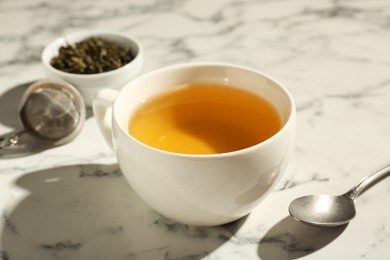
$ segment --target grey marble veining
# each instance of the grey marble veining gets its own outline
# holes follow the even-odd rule
[[[246,218],[224,226],[203,228],[182,225],[161,217],[140,200],[123,178],[114,156],[101,137],[91,112],[81,133],[72,143],[52,149],[39,149],[28,146],[0,151],[0,259],[241,259],[390,259],[390,210],[386,204],[390,199],[390,184],[387,178],[363,194],[357,201],[357,216],[348,226],[331,229],[321,229],[300,224],[288,217],[288,204],[296,197],[311,193],[343,193],[364,176],[390,162],[390,2],[386,0],[315,1],[303,0],[183,0],[47,1],[29,0],[23,1],[1,0],[0,5],[0,136],[20,127],[18,119],[18,102],[24,90],[31,82],[44,77],[40,56],[43,47],[58,36],[83,29],[111,29],[135,36],[140,39],[145,49],[145,64],[143,72],[171,64],[198,61],[227,62],[250,67],[267,73],[281,82],[291,91],[297,104],[297,137],[294,155],[285,175],[272,193]]]

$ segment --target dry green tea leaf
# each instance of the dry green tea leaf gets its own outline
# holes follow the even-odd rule
[[[62,46],[59,50],[59,55],[51,59],[50,64],[57,69],[65,72],[79,74],[93,74],[105,72],[117,69],[127,64],[134,58],[130,50],[131,49],[125,49],[112,42],[99,38],[91,37],[72,45]]]

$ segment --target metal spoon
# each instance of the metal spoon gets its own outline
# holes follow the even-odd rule
[[[21,130],[10,134],[0,139],[0,149],[18,144],[21,135],[28,133],[39,143],[46,146],[56,146],[64,144],[74,139],[81,130],[85,120],[86,114],[84,101],[77,89],[70,84],[62,81],[52,80],[42,80],[34,83],[27,89],[21,99],[19,107],[19,115],[24,128]]]
[[[327,195],[311,195],[298,198],[292,201],[289,207],[289,213],[293,218],[306,224],[318,226],[325,226],[330,227],[343,225],[349,222],[356,214],[355,206],[354,203],[358,196],[371,185],[390,174],[390,164],[384,168],[364,178],[345,194],[337,196]]]

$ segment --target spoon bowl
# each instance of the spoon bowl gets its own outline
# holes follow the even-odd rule
[[[356,213],[355,206],[355,201],[361,193],[373,184],[390,174],[390,164],[382,169],[364,178],[345,194],[337,196],[325,195],[311,195],[298,198],[292,201],[289,207],[289,213],[294,219],[303,223],[311,225],[329,227],[333,227],[346,224],[355,217]]]
[[[356,213],[354,202],[351,198],[343,195],[339,196],[323,195],[314,195],[310,196],[306,196],[295,199],[289,206],[289,211],[293,218],[307,224],[313,225],[330,226],[337,226],[345,224],[355,217]]]

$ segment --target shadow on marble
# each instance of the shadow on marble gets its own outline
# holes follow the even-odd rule
[[[19,103],[25,90],[35,81],[29,82],[23,83],[12,88],[0,95],[0,124],[12,128],[16,130],[23,128],[19,119]]]
[[[288,216],[280,221],[269,230],[264,237],[259,241],[258,254],[261,259],[266,260],[276,259],[281,260],[297,259],[314,253],[327,245],[336,239],[345,229],[347,225],[331,228],[324,228],[306,225],[302,223],[295,221],[292,217]]]
[[[15,201],[1,213],[2,219],[0,253],[6,259],[188,259],[198,259],[208,255],[229,240],[236,230],[238,230],[245,220],[238,221],[227,225],[215,227],[196,227],[179,224],[163,217],[147,206],[133,191],[123,177],[118,165],[107,165],[92,164],[88,165],[74,165],[42,170],[26,174],[16,180],[15,184],[25,196],[19,195],[22,199]]]
[[[16,86],[3,93],[0,97],[0,124],[13,129],[17,131],[22,129],[22,125],[19,118],[19,103],[22,96],[25,91],[33,82],[27,82]],[[23,135],[20,140],[20,145],[16,145],[12,147],[7,147],[3,149],[0,149],[0,159],[6,159],[22,157],[28,156],[34,154],[41,152],[46,149],[42,148],[34,142],[31,137],[27,135]],[[0,133],[0,143],[2,143],[2,140],[6,138],[13,133],[12,131],[5,133]]]

